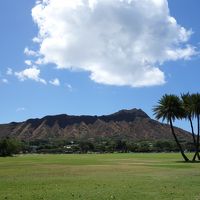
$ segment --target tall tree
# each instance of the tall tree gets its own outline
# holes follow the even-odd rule
[[[197,120],[197,145],[196,152],[193,158],[193,160],[195,160],[197,155],[198,155],[199,151],[199,149],[200,143],[199,145],[200,139],[200,94],[198,93],[194,94],[192,94],[191,98],[192,96],[193,106],[193,113]]]
[[[193,121],[194,115],[194,97],[193,97],[188,93],[181,95],[183,107],[185,111],[185,118],[189,120],[191,128],[193,138],[193,142],[195,147],[195,155],[197,151],[197,156],[200,161],[200,156],[198,150],[198,145],[194,131]],[[193,159],[193,161],[195,161],[196,155]]]
[[[180,143],[175,133],[174,126],[173,128],[173,123],[175,120],[176,119],[180,119],[184,117],[184,111],[181,100],[180,100],[178,96],[174,95],[169,95],[165,94],[159,101],[158,104],[153,109],[154,114],[157,120],[162,119],[162,121],[166,121],[165,120],[169,123],[170,123],[171,131],[174,138],[183,158],[186,162],[189,161],[188,157],[186,156]]]
[[[20,152],[22,146],[21,142],[18,141],[14,139],[12,139],[8,137],[6,138],[5,138],[1,140],[0,141],[0,156],[13,156],[11,155],[16,154]]]

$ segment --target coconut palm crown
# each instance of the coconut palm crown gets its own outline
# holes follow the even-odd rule
[[[186,120],[187,118],[192,119],[194,116],[194,111],[193,113],[194,107],[193,99],[192,96],[188,93],[184,94],[181,94],[181,96],[183,107],[185,111],[185,116]]]
[[[154,114],[157,120],[162,119],[162,121],[164,121],[166,120],[168,123],[170,120],[175,121],[175,119],[181,119],[185,116],[185,112],[183,108],[182,103],[178,96],[170,94],[170,95],[165,94],[158,102],[158,106],[157,104],[153,109]]]
[[[196,116],[197,117],[199,117],[200,115],[200,93],[195,93],[197,94],[192,94],[191,97],[193,102],[192,109],[192,114]]]

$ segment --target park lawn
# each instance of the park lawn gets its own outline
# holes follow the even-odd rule
[[[167,199],[180,200],[200,200],[200,163],[187,163],[181,162],[181,155],[173,153],[141,154],[129,153],[131,154],[96,154],[74,155],[22,155],[14,157],[4,158],[0,158],[0,200],[64,200],[113,200],[111,199],[120,200],[161,200]]]

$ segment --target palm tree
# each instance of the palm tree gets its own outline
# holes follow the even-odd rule
[[[194,115],[197,119],[197,145],[196,152],[193,158],[193,160],[195,160],[197,155],[198,155],[199,151],[200,134],[200,94],[198,93],[192,95],[191,96],[193,103],[193,109],[192,111]]]
[[[192,97],[188,92],[187,94],[183,94],[181,95],[183,107],[185,111],[185,118],[189,120],[191,128],[193,139],[193,141],[195,146],[195,150],[197,153],[198,151],[197,156],[200,161],[200,157],[197,147],[198,149],[196,138],[194,132],[194,128],[192,119],[194,118],[194,103],[193,101],[194,97]],[[195,161],[196,156],[192,159],[195,159],[192,161]]]
[[[165,94],[159,101],[157,106],[154,107],[153,110],[155,116],[157,120],[161,119],[161,117],[164,122],[166,119],[169,124],[170,122],[171,131],[173,136],[175,140],[183,158],[186,162],[189,161],[189,160],[185,154],[180,143],[179,142],[174,130],[173,123],[175,120],[176,119],[182,119],[180,118],[184,117],[184,110],[182,106],[181,100],[175,95],[169,95]]]

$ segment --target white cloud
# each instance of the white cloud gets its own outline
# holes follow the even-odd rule
[[[13,75],[13,70],[11,68],[7,68],[6,74],[9,75]]]
[[[55,86],[60,86],[60,80],[57,78],[54,79],[48,82],[51,84]]]
[[[39,38],[37,37],[35,37],[31,40],[35,43],[40,43],[41,42]]]
[[[65,84],[69,91],[72,91],[73,90],[72,85],[67,83],[68,84]]]
[[[44,60],[42,58],[38,58],[35,62],[36,65],[40,65],[44,64]]]
[[[36,51],[30,50],[27,46],[24,50],[24,54],[28,56],[38,56],[38,53]]]
[[[195,48],[188,44],[192,31],[180,26],[170,14],[167,0],[72,0],[40,0],[32,10],[32,16],[39,29],[37,40],[40,44],[40,48],[38,51],[40,55],[40,60],[43,56],[43,63],[52,63],[56,64],[58,68],[63,68],[88,71],[91,73],[91,79],[99,83],[114,85],[129,85],[133,87],[160,85],[165,83],[165,76],[159,67],[166,61],[182,59],[187,59],[196,54]],[[35,54],[29,51],[27,48],[27,54]]]
[[[20,72],[15,72],[15,76],[21,81],[24,81],[28,79],[35,80],[33,81],[39,82],[45,84],[46,84],[46,81],[44,79],[40,78],[40,69],[36,68],[38,67],[33,66],[33,67],[28,68]]]
[[[30,60],[25,60],[25,64],[29,66],[33,65],[32,64],[32,61]]]
[[[5,78],[4,77],[1,81],[6,84],[8,84],[10,82]]]
[[[26,110],[26,108],[22,107],[20,107],[16,109],[16,112],[22,112]]]

